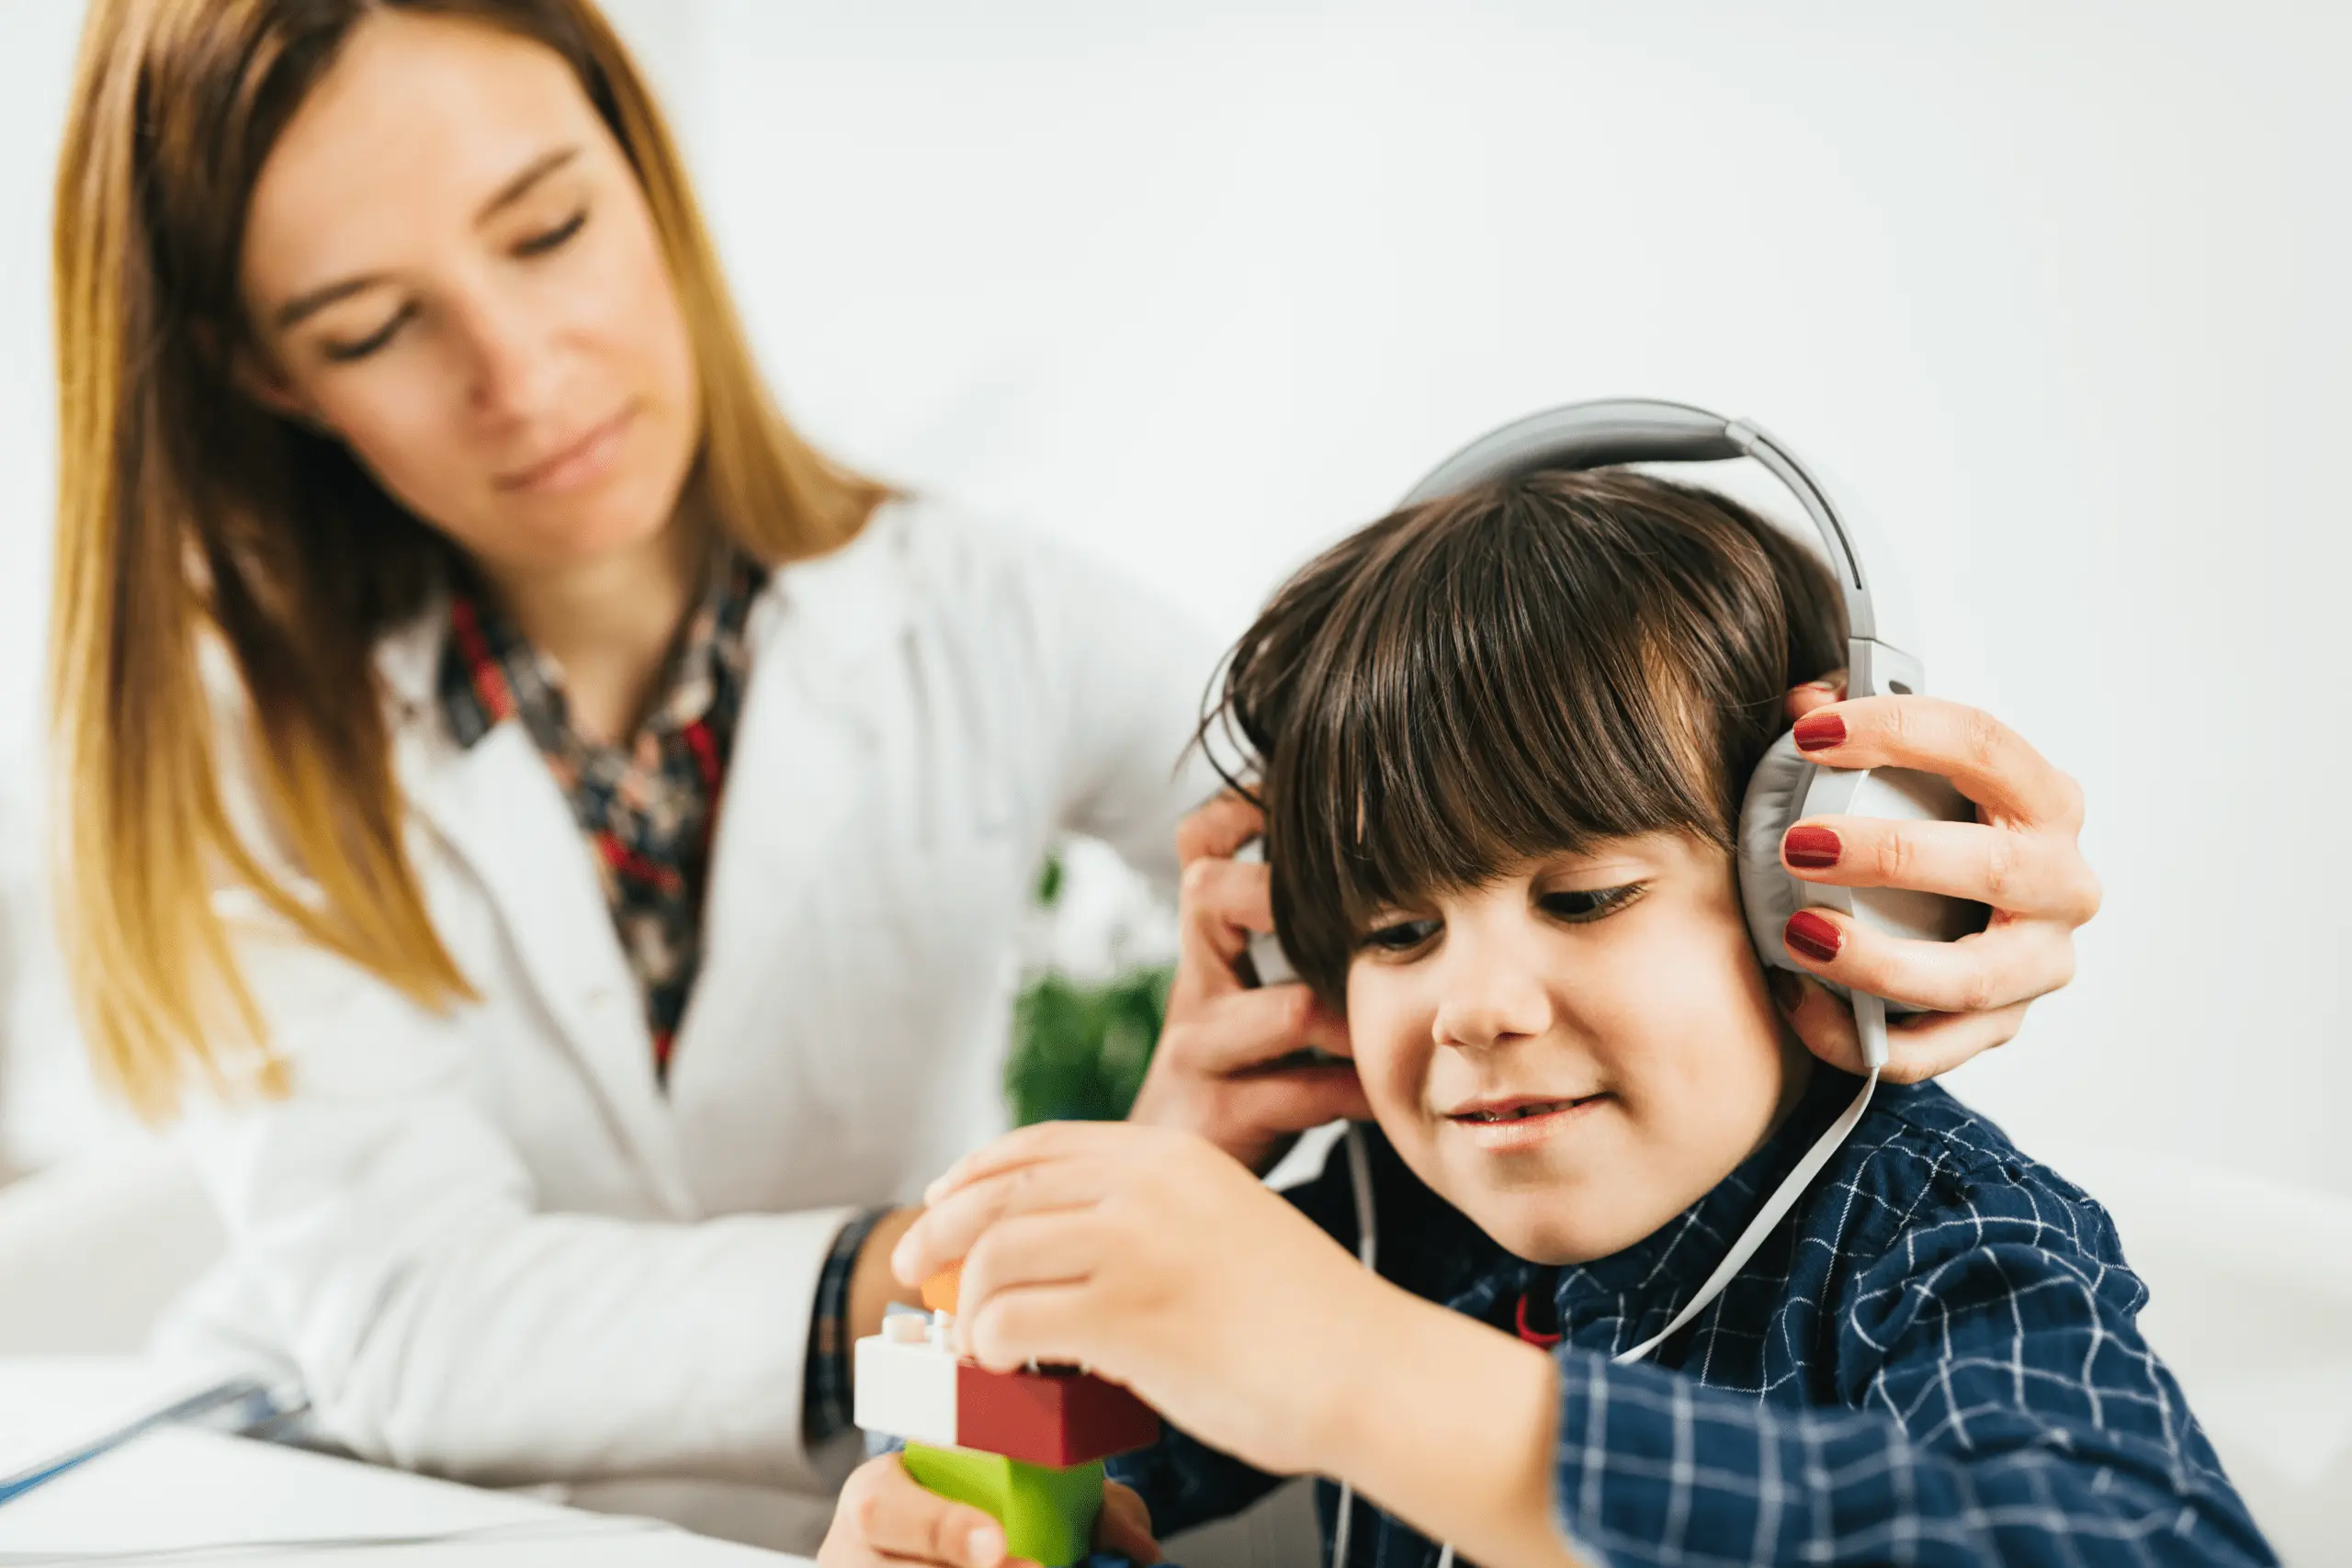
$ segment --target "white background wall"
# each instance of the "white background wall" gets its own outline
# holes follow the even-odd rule
[[[0,0],[0,1173],[54,1156],[85,1134],[93,1113],[74,1059],[36,878],[46,853],[39,845],[37,744],[42,709],[55,431],[48,290],[50,189],[67,99],[81,6],[54,0]]]
[[[2352,949],[2352,831],[2342,806],[2346,541],[2337,453],[2352,419],[2352,226],[2342,163],[2352,138],[2352,13],[2303,4],[1647,5],[992,4],[640,0],[621,19],[652,51],[756,336],[791,410],[818,438],[874,470],[1053,529],[1159,581],[1230,631],[1304,552],[1376,513],[1456,442],[1545,402],[1620,392],[1671,396],[1753,415],[1844,477],[1909,579],[1934,687],[1996,710],[2085,782],[2108,909],[2082,936],[2076,985],[2038,1006],[2021,1040],[1956,1080],[2034,1145],[2112,1141],[2352,1192],[2336,1148],[2352,1083],[2352,1020],[2335,976]],[[74,22],[62,0],[0,0],[0,757],[8,845],[20,846],[51,464],[42,279],[46,186]],[[19,1062],[55,1035],[36,985],[19,991]]]

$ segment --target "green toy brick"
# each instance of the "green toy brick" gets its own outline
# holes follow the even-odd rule
[[[918,1483],[939,1495],[982,1509],[1004,1526],[1010,1555],[1033,1561],[1046,1568],[1066,1568],[1089,1555],[1104,1491],[1104,1465],[1099,1461],[1066,1468],[1042,1466],[984,1452],[908,1443],[902,1452],[903,1464]]]

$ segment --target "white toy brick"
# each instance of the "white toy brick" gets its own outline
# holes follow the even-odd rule
[[[954,1447],[957,1431],[957,1365],[956,1358],[927,1337],[911,1342],[900,1341],[894,1334],[860,1338],[854,1346],[854,1421],[860,1428],[932,1446]]]

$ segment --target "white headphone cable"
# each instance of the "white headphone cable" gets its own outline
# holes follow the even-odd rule
[[[1370,1174],[1368,1151],[1359,1124],[1351,1122],[1345,1128],[1344,1142],[1359,1235],[1357,1253],[1363,1267],[1377,1275],[1377,1248],[1376,1222]],[[1340,1481],[1331,1557],[1332,1568],[1345,1568],[1350,1540],[1353,1495],[1351,1484]],[[1451,1546],[1441,1559],[1440,1568],[1451,1568]]]
[[[1823,1133],[1733,1245],[1720,1263],[1690,1300],[1658,1334],[1611,1359],[1623,1365],[1642,1359],[1682,1328],[1718,1296],[1741,1267],[1748,1261],[1859,1122],[1867,1109],[1888,1058],[1884,1001],[1876,996],[1856,991],[1850,997],[1862,1055],[1868,1072],[1860,1092],[1843,1113]]]

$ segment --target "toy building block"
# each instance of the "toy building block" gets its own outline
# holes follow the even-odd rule
[[[958,1361],[945,1347],[941,1326],[920,1314],[907,1313],[886,1315],[883,1334],[856,1340],[854,1348],[854,1422],[862,1428],[935,1446],[956,1446],[958,1431]]]
[[[858,1427],[932,1446],[979,1450],[1037,1465],[1068,1468],[1151,1445],[1159,1438],[1158,1417],[1129,1392],[1090,1374],[1068,1369],[996,1371],[956,1359],[944,1346],[944,1323],[907,1312],[886,1318],[884,1334],[860,1340],[854,1347],[854,1419]]]
[[[1000,1455],[910,1443],[901,1455],[909,1472],[923,1486],[940,1495],[978,1507],[998,1519],[1005,1530],[1008,1554],[1052,1568],[1065,1568],[1089,1555],[1102,1501],[1104,1479],[1102,1461],[1063,1468],[1033,1465]]]
[[[921,1298],[926,1311],[952,1314],[957,1312],[962,1263],[958,1261],[927,1280],[921,1288]]]
[[[1160,1431],[1156,1414],[1125,1389],[1072,1368],[995,1372],[967,1361],[958,1363],[956,1409],[957,1445],[1036,1464],[1062,1467],[1082,1464],[1148,1446],[1157,1441]]]
[[[922,1293],[929,1314],[895,1310],[884,1319],[884,1333],[858,1340],[854,1348],[854,1416],[859,1427],[906,1440],[902,1462],[920,1483],[942,1495],[979,1507],[1004,1525],[1011,1552],[1050,1568],[1067,1568],[1088,1555],[1102,1499],[1104,1458],[1157,1441],[1158,1417],[1130,1393],[1082,1371],[1061,1369],[995,1372],[954,1356],[948,1340],[961,1269],[955,1268],[926,1282]]]

